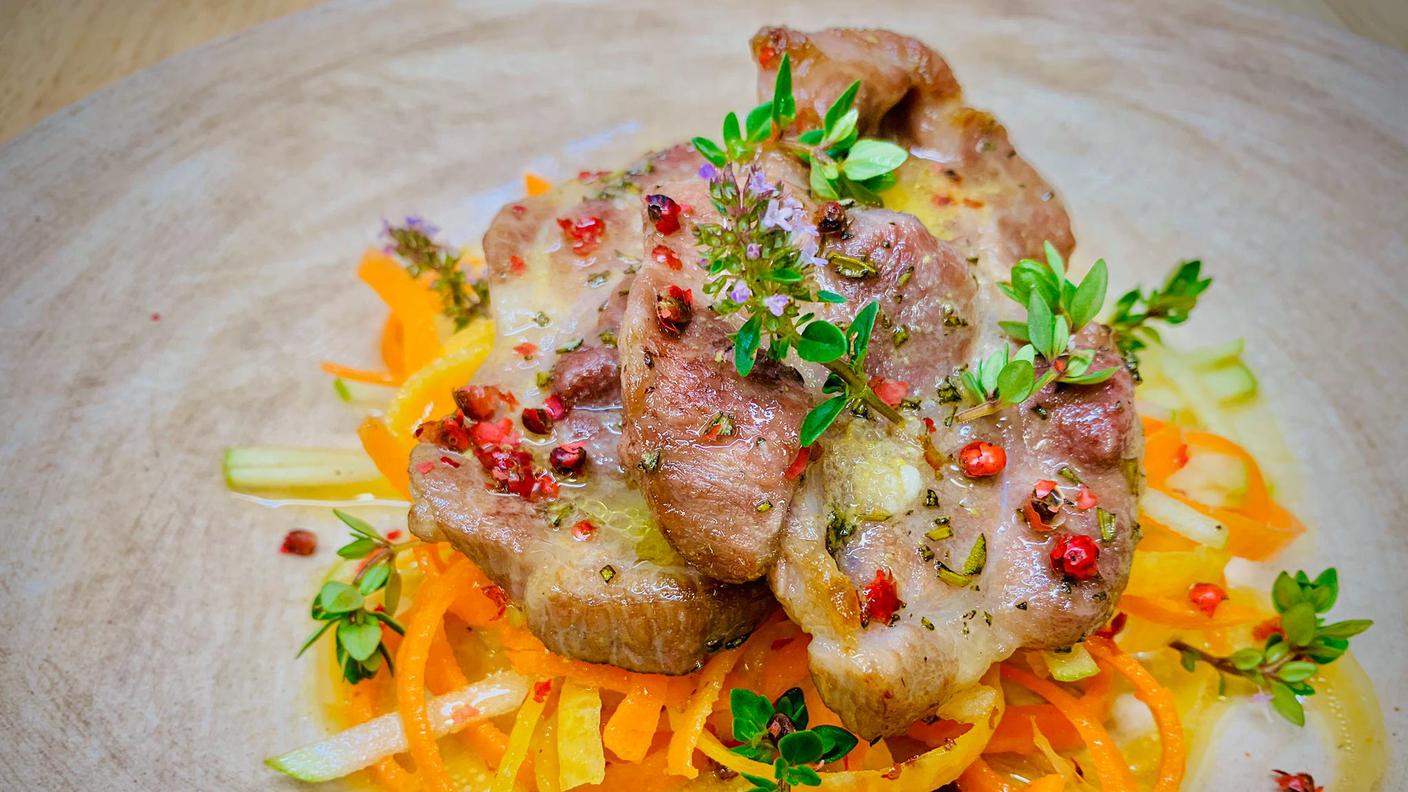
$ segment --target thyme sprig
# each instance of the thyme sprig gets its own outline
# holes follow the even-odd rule
[[[1243,678],[1270,694],[1271,707],[1290,722],[1303,727],[1305,720],[1304,708],[1297,697],[1315,694],[1313,679],[1321,666],[1334,662],[1347,651],[1350,638],[1365,631],[1374,623],[1370,620],[1350,620],[1328,623],[1319,616],[1332,608],[1338,598],[1338,577],[1336,568],[1328,568],[1313,580],[1302,570],[1293,576],[1283,570],[1272,586],[1272,602],[1280,618],[1277,628],[1267,637],[1263,646],[1243,648],[1226,657],[1219,657],[1179,640],[1169,645],[1180,652],[1182,665],[1191,672],[1199,661],[1208,664],[1224,675]]]
[[[888,141],[858,137],[859,110],[853,107],[862,83],[856,80],[833,101],[824,115],[821,128],[804,130],[794,140],[782,137],[796,118],[796,103],[792,88],[790,57],[784,54],[777,73],[772,98],[751,110],[741,125],[735,112],[728,113],[723,121],[722,146],[708,138],[696,137],[692,141],[698,151],[717,168],[729,163],[742,164],[753,160],[762,146],[776,146],[791,153],[809,165],[809,185],[812,196],[825,200],[850,199],[867,205],[880,206],[883,202],[879,193],[896,184],[895,170],[907,160],[909,154],[904,148]]]
[[[453,321],[456,330],[464,329],[474,318],[486,315],[489,304],[488,283],[483,279],[469,280],[460,265],[461,255],[433,239],[438,229],[417,216],[410,216],[400,225],[385,224],[384,233],[390,241],[387,251],[399,257],[408,273],[414,278],[419,278],[426,273],[433,273],[435,277],[432,287],[441,295],[444,313]]]
[[[733,738],[741,743],[729,750],[753,760],[773,765],[774,778],[745,774],[744,778],[754,785],[747,792],[786,792],[795,786],[820,786],[822,781],[815,768],[844,758],[859,742],[854,735],[838,726],[824,725],[809,729],[807,708],[800,688],[789,689],[774,701],[747,689],[735,688],[730,693]]]
[[[1201,295],[1212,284],[1212,278],[1201,278],[1201,260],[1182,261],[1171,271],[1161,288],[1152,289],[1146,294],[1138,287],[1127,292],[1116,301],[1109,321],[1117,346],[1133,370],[1137,370],[1137,353],[1152,343],[1161,343],[1161,336],[1149,323],[1157,321],[1174,326],[1186,322]]]
[[[996,413],[1004,407],[1017,405],[1054,381],[1075,385],[1094,385],[1108,380],[1118,370],[1118,366],[1091,371],[1096,351],[1088,348],[1073,348],[1073,338],[1098,315],[1105,301],[1109,272],[1103,259],[1097,261],[1078,284],[1068,278],[1064,259],[1049,241],[1044,244],[1045,262],[1025,258],[1012,267],[1009,281],[998,284],[1003,293],[1027,309],[1026,321],[1001,321],[1006,334],[1025,344],[1013,352],[1005,345],[971,367],[961,370],[958,381],[974,405],[956,414],[956,420],[965,421]],[[1040,378],[1035,375],[1038,355],[1048,365]]]
[[[353,533],[353,540],[339,549],[336,554],[347,559],[363,559],[350,583],[334,580],[325,583],[313,600],[310,611],[312,619],[323,623],[305,641],[297,654],[301,656],[327,632],[335,627],[335,657],[347,683],[352,684],[374,677],[384,660],[389,672],[393,670],[391,657],[382,641],[381,624],[402,635],[405,630],[394,617],[401,591],[401,577],[395,566],[395,554],[411,546],[411,542],[393,543],[368,523],[354,516],[335,509],[334,513]],[[378,591],[382,592],[380,607],[368,607],[367,598]]]
[[[809,304],[845,302],[841,295],[817,288],[806,268],[826,263],[818,254],[820,238],[816,227],[806,218],[800,203],[777,184],[769,183],[756,161],[739,170],[729,162],[721,169],[708,164],[701,174],[709,180],[709,197],[724,222],[696,225],[695,236],[709,268],[704,293],[713,297],[712,307],[721,316],[740,314],[747,318],[732,336],[734,366],[741,377],[750,375],[760,353],[782,362],[792,350],[804,361],[820,364],[830,372],[822,390],[834,396],[815,406],[805,417],[801,429],[801,444],[808,447],[831,425],[847,405],[862,404],[895,422],[902,420],[897,411],[874,393],[863,370],[878,309],[877,302],[864,306],[846,328],[816,317]]]

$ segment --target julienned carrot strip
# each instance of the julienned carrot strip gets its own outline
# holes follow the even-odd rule
[[[416,607],[397,652],[396,697],[409,752],[415,760],[417,775],[423,787],[431,792],[454,792],[454,783],[444,767],[430,722],[426,699],[426,667],[431,646],[437,633],[441,629],[443,616],[460,588],[469,584],[472,578],[472,566],[467,559],[461,558],[451,563],[443,574],[428,573],[416,594]]]
[[[667,761],[667,772],[691,779],[698,777],[698,771],[693,764],[693,755],[706,720],[719,696],[724,678],[735,664],[744,648],[739,648],[718,652],[709,659],[699,674],[698,686],[681,714],[668,748]]]
[[[531,172],[525,172],[524,177],[524,183],[525,191],[528,196],[536,196],[545,194],[551,191],[553,183],[545,178]]]
[[[358,270],[359,277],[374,289],[392,311],[401,327],[404,374],[409,375],[439,355],[442,348],[435,320],[442,307],[441,298],[428,286],[414,279],[398,262],[382,251],[369,249],[364,254]]]
[[[1091,754],[1092,764],[1099,779],[1102,792],[1134,792],[1133,777],[1123,757],[1096,715],[1077,699],[1053,683],[1039,678],[1014,666],[1005,663],[1000,667],[1003,678],[1025,687],[1050,702],[1063,712],[1082,738]]]
[[[463,673],[449,645],[442,622],[431,645],[427,667],[427,681],[432,693],[441,694],[467,687],[470,683]],[[507,736],[489,720],[479,720],[469,725],[456,736],[485,761],[491,769],[497,769],[507,745]]]
[[[498,630],[502,643],[515,670],[527,676],[542,677],[568,677],[581,684],[627,694],[638,688],[646,688],[668,706],[676,706],[688,699],[688,692],[684,686],[692,683],[694,677],[673,677],[633,672],[607,665],[594,664],[570,659],[549,652],[537,638],[527,631],[504,624]]]
[[[358,434],[364,449],[378,469],[397,491],[410,498],[408,465],[411,446],[392,433],[380,418],[368,416],[358,428]]]
[[[372,703],[386,678],[384,674],[379,675],[347,687],[345,702],[345,713],[352,721],[351,725],[356,725],[372,719],[376,714]],[[414,778],[391,755],[375,761],[368,768],[368,772],[377,784],[393,792],[408,792],[415,789]]]
[[[958,785],[961,792],[1010,792],[1011,788],[1007,782],[982,759],[978,758],[958,777]]]
[[[1162,487],[1169,477],[1183,467],[1187,460],[1187,451],[1180,428],[1172,424],[1160,424],[1150,432],[1150,425],[1159,423],[1147,418],[1145,422],[1146,432],[1144,454],[1142,462],[1151,487]]]
[[[663,702],[644,688],[639,688],[627,694],[607,721],[602,736],[606,748],[625,762],[640,762],[645,756],[659,724]]]
[[[380,385],[394,385],[398,383],[397,379],[392,373],[371,371],[353,368],[325,360],[320,366],[321,370],[330,375],[354,381]]]
[[[1176,792],[1180,787],[1184,774],[1187,759],[1183,730],[1175,699],[1171,691],[1160,683],[1147,669],[1131,656],[1122,653],[1113,642],[1103,638],[1096,637],[1087,641],[1087,648],[1098,663],[1112,668],[1126,678],[1134,688],[1136,696],[1150,709],[1163,742],[1159,769],[1153,792]]]
[[[1064,714],[1052,704],[1009,705],[983,753],[1032,753],[1036,751],[1033,732],[1033,721],[1058,751],[1076,750],[1084,743]],[[1097,717],[1103,720],[1108,714],[1111,703],[1113,674],[1099,673],[1084,682],[1085,689],[1080,701]]]
[[[389,314],[384,324],[380,344],[380,353],[384,364],[393,377],[398,381],[403,380],[405,376],[403,341],[401,324],[394,314]]]

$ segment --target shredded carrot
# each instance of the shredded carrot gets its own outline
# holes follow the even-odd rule
[[[644,758],[659,724],[663,705],[662,701],[645,688],[639,688],[627,694],[609,718],[603,731],[603,742],[617,757],[626,762],[640,762]]]
[[[684,777],[667,775],[667,749],[658,744],[650,747],[651,751],[638,763],[608,763],[605,776],[601,783],[579,787],[577,792],[646,792],[674,792],[689,782]]]
[[[416,280],[393,258],[380,250],[369,249],[364,254],[358,270],[359,277],[376,291],[391,310],[401,328],[404,374],[411,374],[439,355],[442,348],[435,320],[442,308],[441,298],[428,286]]]
[[[403,336],[400,322],[394,314],[389,314],[384,324],[380,344],[380,352],[383,362],[387,369],[398,382],[404,379],[405,375]]]
[[[1146,474],[1149,486],[1158,488],[1163,487],[1169,477],[1183,467],[1187,460],[1187,451],[1180,428],[1172,424],[1163,424],[1153,419],[1144,418],[1146,437],[1142,463]]]
[[[423,787],[431,792],[453,792],[454,784],[444,766],[430,722],[426,699],[425,676],[430,649],[448,606],[460,588],[468,584],[472,577],[472,566],[467,559],[459,558],[442,573],[429,573],[416,594],[416,610],[409,622],[397,653],[396,698],[409,752],[415,760],[417,775]]]
[[[724,679],[738,659],[744,648],[739,648],[718,652],[709,659],[700,673],[696,691],[680,714],[668,748],[667,769],[669,773],[692,779],[698,776],[698,771],[693,764],[693,755],[706,720],[719,696]]]
[[[1186,764],[1186,751],[1183,730],[1173,693],[1161,684],[1147,669],[1131,656],[1122,653],[1112,641],[1096,636],[1087,641],[1087,648],[1098,663],[1112,668],[1126,678],[1134,688],[1136,696],[1150,709],[1161,738],[1162,748],[1159,769],[1153,792],[1175,792],[1180,788]]]
[[[545,194],[551,191],[553,183],[545,178],[531,172],[525,172],[523,179],[525,191],[528,196],[537,196]]]
[[[958,777],[958,784],[961,792],[1010,792],[1011,786],[982,759],[978,758]]]
[[[380,418],[373,416],[368,416],[359,427],[358,434],[365,451],[375,464],[377,468],[396,490],[406,497],[410,498],[408,464],[411,447],[400,438],[392,433]]]
[[[639,688],[647,689],[667,706],[676,706],[688,699],[688,687],[693,681],[693,677],[671,677],[663,675],[632,672],[612,666],[573,660],[549,652],[539,640],[526,630],[511,627],[505,624],[499,628],[499,633],[510,662],[516,671],[527,676],[546,677],[567,677],[581,684],[625,694]]]
[[[433,693],[440,694],[462,689],[470,684],[453,655],[442,622],[431,645],[427,665],[427,682]],[[493,769],[498,767],[507,745],[507,736],[489,720],[480,720],[470,724],[457,734],[461,740]]]
[[[1061,710],[1051,704],[1008,705],[984,752],[989,753],[1015,753],[1030,754],[1036,751],[1033,730],[1033,722],[1058,750],[1065,751],[1079,749],[1083,744],[1082,739]],[[1112,674],[1100,673],[1084,681],[1085,691],[1080,700],[1092,714],[1103,720],[1107,716],[1112,700]]]
[[[320,366],[321,370],[333,376],[348,380],[380,385],[397,385],[397,379],[392,373],[371,371],[352,368],[329,361],[323,361]]]
[[[1026,688],[1047,700],[1061,710],[1080,735],[1089,750],[1095,771],[1100,780],[1101,792],[1132,792],[1135,784],[1127,764],[1097,716],[1088,709],[1082,702],[1053,683],[1039,678],[1010,664],[1002,664],[1001,669],[1002,677]]]
[[[377,697],[387,675],[379,674],[374,677],[350,686],[346,686],[345,705],[344,711],[354,725],[368,721],[377,716],[373,704]],[[375,761],[367,770],[377,784],[393,792],[408,792],[415,789],[414,778],[390,755]]]

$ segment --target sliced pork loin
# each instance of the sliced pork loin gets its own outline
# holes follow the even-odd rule
[[[697,668],[709,653],[745,636],[775,604],[762,583],[740,586],[716,582],[682,561],[660,534],[641,495],[627,484],[617,453],[620,442],[619,378],[614,347],[630,281],[642,260],[639,178],[656,165],[649,158],[623,175],[566,183],[547,195],[526,199],[502,209],[484,238],[496,332],[495,348],[475,379],[475,385],[513,394],[519,404],[507,405],[491,397],[481,413],[448,417],[464,434],[431,423],[411,459],[412,530],[426,541],[447,541],[476,562],[524,612],[528,626],[553,652],[642,672],[685,673]],[[563,447],[586,452],[579,474],[552,470],[551,451]],[[528,432],[518,408],[545,405],[558,417],[544,422],[539,415]]]
[[[952,69],[938,54],[918,40],[884,30],[834,29],[806,33],[783,27],[765,27],[752,37],[752,52],[759,65],[759,97],[770,97],[782,54],[790,55],[800,128],[815,127],[829,105],[856,79],[863,80],[857,99],[861,131],[893,139],[910,149],[911,157],[897,172],[898,186],[885,194],[886,207],[915,215],[941,239],[951,242],[961,255],[982,267],[996,280],[1005,279],[1010,266],[1022,257],[1040,257],[1043,241],[1051,241],[1064,256],[1075,246],[1065,209],[1049,184],[1015,151],[1003,126],[989,113],[967,106]]]

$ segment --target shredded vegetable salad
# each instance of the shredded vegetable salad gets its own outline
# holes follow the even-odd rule
[[[854,739],[820,697],[806,666],[809,637],[778,611],[738,645],[716,652],[694,673],[677,677],[637,673],[551,654],[525,626],[522,614],[472,562],[444,545],[419,542],[340,510],[352,536],[313,602],[314,667],[332,687],[332,736],[267,760],[272,769],[309,783],[360,774],[387,790],[524,790],[823,789],[927,792],[954,782],[962,792],[1179,789],[1207,747],[1216,717],[1230,702],[1258,694],[1286,720],[1305,724],[1304,701],[1337,708],[1339,723],[1372,723],[1375,713],[1352,693],[1353,662],[1331,667],[1367,622],[1325,620],[1339,585],[1334,571],[1281,574],[1270,592],[1235,585],[1228,571],[1234,561],[1265,563],[1303,534],[1305,528],[1253,454],[1229,435],[1256,396],[1257,380],[1241,359],[1241,344],[1178,353],[1153,341],[1142,344],[1140,404],[1146,436],[1139,550],[1113,622],[1068,651],[1020,651],[925,719],[873,745]],[[376,370],[323,362],[336,396],[366,414],[357,431],[361,451],[266,446],[229,449],[223,467],[230,489],[268,499],[311,503],[394,503],[408,498],[408,461],[420,422],[456,410],[454,391],[466,384],[489,353],[494,334],[474,279],[481,262],[433,242],[434,230],[417,219],[391,230],[391,246],[366,251],[356,273],[387,305]],[[1371,751],[1340,767],[1343,789],[1376,773]],[[1130,729],[1124,699],[1140,703],[1148,726]],[[530,195],[551,189],[548,181],[529,174],[525,186]]]

